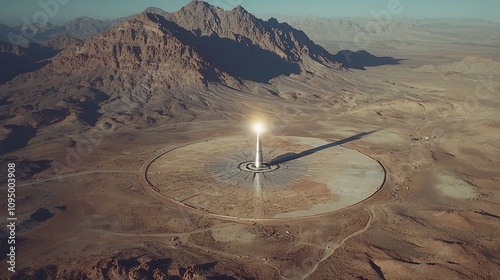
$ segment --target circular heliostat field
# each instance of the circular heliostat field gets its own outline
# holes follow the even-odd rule
[[[296,137],[263,137],[263,157],[270,169],[260,172],[253,172],[249,168],[254,158],[254,141],[240,137],[228,137],[224,138],[202,141],[182,146],[165,153],[153,161],[147,171],[146,176],[154,191],[163,196],[209,213],[237,218],[258,219],[301,217],[320,214],[338,210],[365,200],[379,190],[385,179],[385,171],[377,161],[357,151],[341,146],[342,141],[330,143],[319,139]]]

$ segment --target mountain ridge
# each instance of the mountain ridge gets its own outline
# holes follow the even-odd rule
[[[0,99],[5,105],[5,123],[27,130],[74,126],[80,129],[97,125],[108,116],[124,124],[139,118],[149,125],[160,119],[188,120],[194,116],[208,112],[213,108],[227,109],[226,102],[218,95],[236,91],[251,92],[258,83],[271,87],[275,78],[296,75],[312,76],[314,72],[306,70],[317,66],[342,69],[340,65],[332,60],[333,56],[310,40],[304,33],[276,20],[262,21],[249,13],[241,7],[226,11],[207,4],[194,3],[186,7],[181,14],[169,14],[167,19],[157,11],[153,13],[143,12],[83,41],[67,36],[54,37],[53,45],[69,43],[56,56],[45,60],[46,65],[38,70],[20,75],[0,87]],[[201,24],[207,27],[197,32],[194,26],[182,27],[194,18],[202,19]],[[19,104],[34,104],[27,108]]]
[[[169,15],[169,20],[175,22],[180,26],[190,31],[199,36],[210,36],[215,34],[220,37],[253,44],[275,53],[290,62],[298,63],[305,62],[308,57],[320,63],[335,64],[333,58],[326,50],[309,39],[305,33],[292,27],[285,23],[279,23],[276,19],[272,19],[265,21],[256,17],[240,6],[227,11],[209,4],[203,1],[192,1],[178,11]]]

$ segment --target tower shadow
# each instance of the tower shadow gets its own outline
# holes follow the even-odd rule
[[[371,67],[385,65],[399,65],[401,61],[403,61],[406,59],[398,59],[393,57],[387,56],[379,57],[372,54],[366,51],[362,50],[354,52],[349,50],[341,50],[333,57],[337,62],[341,62],[345,66],[349,68],[361,70],[366,70],[366,67]]]
[[[277,165],[281,164],[301,158],[315,153],[323,150],[337,146],[357,140],[361,139],[370,134],[377,132],[379,130],[374,130],[372,131],[360,133],[344,139],[313,148],[299,153],[288,153],[280,155],[276,157],[268,162],[269,165]]]

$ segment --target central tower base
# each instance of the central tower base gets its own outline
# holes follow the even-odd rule
[[[270,165],[266,163],[264,163],[260,166],[262,167],[256,167],[254,162],[245,162],[240,164],[239,164],[238,168],[241,170],[246,172],[261,173],[271,172],[279,169],[280,168],[279,165]]]

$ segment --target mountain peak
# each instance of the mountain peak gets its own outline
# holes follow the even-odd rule
[[[148,7],[148,8],[144,10],[144,12],[149,13],[156,14],[162,16],[166,18],[170,15],[170,13],[160,8],[156,7]]]
[[[192,1],[181,9],[190,10],[204,10],[209,9],[207,10],[212,10],[221,9],[208,3],[204,1],[196,0],[194,0]]]
[[[240,5],[239,5],[233,9],[233,11],[243,13],[249,13],[245,8]]]
[[[196,6],[211,7],[215,7],[206,2],[202,0],[194,0],[190,2],[187,6],[191,5]]]

